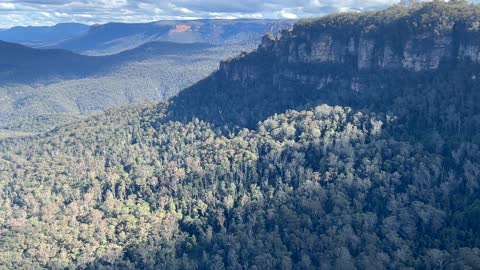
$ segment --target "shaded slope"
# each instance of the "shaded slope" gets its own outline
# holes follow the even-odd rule
[[[219,125],[229,124],[252,128],[260,121],[276,113],[281,113],[289,109],[303,109],[325,103],[352,107],[358,110],[368,110],[395,115],[400,123],[414,130],[426,130],[452,134],[465,135],[478,141],[476,131],[480,126],[478,120],[480,97],[477,80],[480,75],[480,29],[474,27],[480,12],[480,7],[464,4],[427,3],[412,9],[393,7],[384,11],[358,14],[342,14],[298,23],[292,31],[285,31],[276,39],[270,36],[265,37],[257,51],[222,63],[219,71],[175,97],[171,109],[173,119],[188,121],[194,116]]]
[[[5,81],[0,84],[0,129],[35,132],[46,131],[55,126],[57,119],[74,119],[80,114],[88,113],[126,104],[160,101],[168,98],[205,77],[217,68],[220,60],[231,57],[248,48],[243,46],[213,46],[205,44],[179,44],[164,42],[155,42],[143,45],[139,48],[116,55],[98,58],[85,57],[68,53],[66,58],[53,57],[47,56],[47,61],[61,59],[64,63],[60,69],[54,69],[55,65],[50,68],[45,68],[36,62],[31,63],[33,59],[41,60],[41,55],[50,51],[34,51],[28,48],[20,47],[33,54],[27,56],[27,66],[20,66],[19,63],[13,62],[17,69],[6,67],[2,69]],[[71,57],[83,59],[82,66],[78,62],[71,61]],[[89,68],[95,65],[85,73],[77,72],[83,67]],[[23,83],[17,76],[24,74]],[[71,112],[72,117],[64,116]],[[59,51],[53,51],[57,57]],[[29,68],[33,72],[28,74]],[[66,122],[62,120],[58,124]]]
[[[5,83],[49,83],[47,82],[87,77],[107,72],[111,69],[126,62],[140,61],[151,58],[167,55],[182,55],[197,54],[202,51],[212,48],[212,45],[200,44],[180,44],[165,42],[159,42],[149,43],[143,46],[125,52],[120,54],[102,57],[95,57],[76,54],[68,51],[55,49],[42,50],[30,48],[19,44],[3,42],[0,41],[0,82]]]
[[[96,58],[83,56],[64,50],[42,50],[34,49],[14,43],[0,42],[0,81],[4,83],[18,83],[27,82],[46,81],[59,79],[72,78],[89,75],[98,72],[104,63],[101,58]]]
[[[0,30],[0,40],[17,43],[21,43],[28,46],[37,47],[50,46],[81,35],[87,32],[90,26],[74,23],[63,23],[52,26],[40,26],[18,27],[12,27],[14,28]]]

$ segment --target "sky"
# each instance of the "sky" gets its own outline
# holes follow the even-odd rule
[[[144,22],[169,19],[225,18],[229,19],[240,18],[282,18],[293,19],[319,16],[334,12],[377,9],[394,4],[400,0],[77,0],[73,1],[63,0],[0,0],[0,28],[7,28],[15,26],[26,26],[51,25],[64,22],[76,22],[90,24],[113,22]]]

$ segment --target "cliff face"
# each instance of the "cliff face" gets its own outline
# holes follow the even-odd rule
[[[432,30],[427,30],[416,32],[406,30],[402,38],[391,38],[388,33],[382,33],[385,29],[381,29],[372,33],[367,32],[366,29],[357,28],[347,37],[333,33],[329,30],[320,28],[313,31],[299,27],[291,31],[283,31],[278,39],[266,37],[261,45],[260,50],[273,52],[274,56],[282,63],[295,64],[347,64],[359,70],[382,69],[397,69],[401,68],[413,71],[420,71],[437,69],[442,62],[449,63],[468,61],[475,63],[480,63],[480,32],[476,29],[468,29],[465,22],[456,22],[452,21],[439,33]],[[337,31],[346,31],[340,27]]]
[[[342,80],[342,84],[355,91],[361,91],[362,87],[358,73],[363,73],[384,71],[393,72],[400,70],[410,72],[433,71],[443,66],[451,69],[461,63],[480,64],[480,8],[476,6],[447,4],[443,3],[431,3],[412,9],[397,7],[378,12],[355,14],[345,14],[335,15],[308,22],[300,22],[293,29],[280,32],[277,37],[265,36],[257,51],[252,55],[244,55],[233,60],[221,63],[219,72],[215,75],[217,79],[236,82],[246,85],[248,81],[273,79],[269,82],[275,88],[285,80],[292,81],[320,89],[332,81],[332,68],[350,72],[351,76],[337,79]]]
[[[257,51],[221,63],[219,70],[207,79],[180,94],[173,105],[192,114],[179,113],[185,118],[199,115],[210,121],[214,120],[218,123],[232,123],[251,127],[270,114],[283,112],[288,109],[299,109],[323,103],[362,108],[384,106],[383,110],[408,91],[412,94],[418,93],[418,88],[429,86],[434,78],[439,81],[450,72],[463,79],[458,81],[469,83],[480,75],[480,6],[434,2],[421,5],[411,9],[396,7],[377,12],[333,15],[316,20],[297,23],[293,29],[280,32],[277,37],[265,36]],[[451,82],[455,86],[460,82],[446,81],[441,87]],[[255,107],[263,115],[255,114]],[[188,99],[196,101],[187,104]],[[251,108],[244,108],[246,103]]]
[[[437,69],[442,61],[450,62],[457,61],[471,61],[480,64],[480,43],[466,40],[454,40],[453,28],[451,32],[438,35],[423,33],[411,36],[402,47],[400,51],[393,48],[393,44],[387,43],[379,38],[370,37],[361,33],[347,40],[337,39],[329,33],[319,33],[314,35],[307,33],[286,32],[282,38],[277,41],[263,43],[262,48],[266,50],[272,50],[277,58],[291,64],[318,64],[322,63],[351,64],[360,70],[367,69],[393,69],[404,68],[409,70],[418,71]]]
[[[346,64],[350,67],[359,70],[386,69],[404,69],[412,71],[436,70],[443,63],[471,62],[480,64],[480,9],[476,6],[460,6],[435,3],[413,10],[403,10],[399,7],[376,13],[367,13],[359,16],[354,14],[332,16],[315,21],[297,25],[291,30],[281,32],[278,37],[265,37],[258,51],[273,56],[272,62],[277,62],[281,64]],[[234,79],[244,77],[235,73]],[[380,18],[372,19],[373,15]],[[231,62],[232,67],[237,64]]]

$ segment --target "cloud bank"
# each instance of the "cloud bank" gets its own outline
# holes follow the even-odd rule
[[[333,12],[353,10],[364,10],[382,8],[394,4],[400,0],[265,0],[241,0],[237,1],[219,0],[76,0],[72,1],[64,0],[0,0],[0,28],[6,28],[14,26],[41,25],[51,25],[64,22],[76,22],[90,24],[112,22],[142,22],[169,19],[233,18],[286,18],[291,19],[318,16]]]

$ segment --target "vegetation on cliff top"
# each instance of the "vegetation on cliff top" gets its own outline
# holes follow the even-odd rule
[[[301,20],[294,25],[294,32],[306,31],[313,32],[317,31],[336,30],[331,33],[340,33],[339,28],[343,30],[348,29],[360,32],[368,33],[395,29],[395,31],[406,31],[417,32],[428,31],[438,34],[447,29],[451,29],[453,24],[458,23],[464,24],[472,31],[478,31],[480,28],[479,15],[480,17],[480,5],[476,4],[470,4],[465,1],[432,1],[434,2],[419,3],[409,6],[396,5],[381,11],[373,11],[357,13],[353,12],[328,15],[318,19],[309,19]]]

